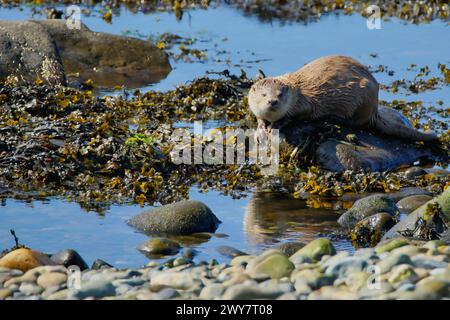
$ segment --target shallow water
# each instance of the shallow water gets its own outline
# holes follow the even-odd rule
[[[441,21],[435,21],[429,24],[413,25],[394,19],[382,22],[382,30],[368,30],[364,19],[358,15],[346,16],[331,15],[322,18],[320,22],[306,25],[298,23],[263,23],[253,17],[245,17],[240,11],[224,6],[217,9],[190,11],[179,23],[171,13],[133,14],[124,9],[119,17],[115,16],[111,25],[96,17],[83,17],[83,21],[93,30],[121,34],[131,31],[146,35],[167,32],[205,40],[194,45],[194,48],[206,49],[208,59],[202,63],[187,63],[172,61],[173,70],[165,80],[141,89],[166,90],[197,77],[204,75],[206,71],[220,71],[226,68],[237,74],[242,66],[251,77],[261,68],[268,75],[275,75],[294,70],[312,59],[329,54],[351,55],[366,65],[385,65],[394,72],[394,76],[379,72],[374,74],[380,83],[388,84],[396,79],[404,78],[412,80],[419,70],[406,70],[411,63],[419,67],[430,66],[431,76],[439,74],[438,63],[449,64],[450,41],[447,25]],[[98,257],[120,267],[140,266],[149,260],[135,248],[148,237],[126,226],[126,220],[144,209],[134,205],[112,206],[100,214],[85,211],[77,204],[61,199],[29,202],[7,199],[0,208],[0,249],[11,247],[13,241],[8,229],[14,228],[22,243],[48,253],[65,248],[74,248],[90,263]],[[222,222],[217,232],[228,237],[213,237],[208,241],[194,246],[199,252],[197,259],[223,258],[215,250],[216,246],[227,245],[251,253],[258,253],[262,248],[272,246],[279,242],[294,240],[306,241],[316,237],[319,233],[326,234],[338,227],[336,221],[342,210],[324,209],[311,209],[304,201],[291,199],[283,195],[265,194],[250,194],[247,198],[233,199],[214,192],[200,193],[193,189],[190,197],[205,202]],[[427,105],[436,105],[436,100],[441,99],[445,102],[442,108],[448,108],[450,93],[448,87],[413,95],[387,93],[381,90],[380,99],[421,100]],[[0,9],[0,19],[25,19],[31,17],[31,10],[27,7],[21,9]],[[353,250],[347,240],[334,241],[339,250]],[[217,50],[226,52],[217,56]]]

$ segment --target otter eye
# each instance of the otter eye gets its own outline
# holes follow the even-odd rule
[[[266,94],[264,93],[261,95],[264,97],[266,97]]]
[[[279,92],[281,93],[278,93],[277,97],[280,98],[282,97],[283,93],[284,92]]]

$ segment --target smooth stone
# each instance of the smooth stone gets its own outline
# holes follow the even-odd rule
[[[45,265],[54,265],[55,263],[46,255],[40,252],[33,250],[24,248],[20,248],[13,251],[3,256],[0,260],[0,267],[12,269],[16,269],[20,270],[24,272],[37,267]]]
[[[176,289],[185,290],[200,286],[202,282],[198,279],[195,279],[191,277],[189,272],[167,272],[161,271],[163,272],[158,272],[151,275],[151,286],[170,287]]]
[[[450,188],[447,188],[442,194],[438,196],[427,202],[409,214],[406,218],[402,220],[398,223],[385,234],[382,239],[384,240],[394,238],[400,238],[402,237],[399,232],[407,230],[413,230],[418,219],[419,218],[423,218],[427,210],[428,205],[437,203],[441,207],[446,223],[450,222]]]
[[[308,295],[308,300],[355,300],[359,298],[358,294],[349,291],[344,289],[331,286],[324,286]]]
[[[297,269],[291,276],[291,281],[295,283],[295,287],[297,292],[299,292],[298,288],[304,289],[303,283],[312,289],[317,289],[324,286],[332,285],[336,277],[333,275],[324,274],[316,269],[305,269],[297,272]]]
[[[43,299],[46,299],[50,296],[56,293],[57,292],[62,288],[58,286],[50,286],[43,291],[41,295]]]
[[[367,272],[356,272],[348,274],[344,280],[345,285],[348,287],[351,292],[357,292],[362,289],[362,288],[367,286],[369,277],[371,275]]]
[[[426,249],[413,245],[406,245],[395,249],[389,252],[392,254],[405,254],[411,257],[418,254],[426,252]]]
[[[80,288],[74,290],[68,294],[69,298],[80,299],[84,299],[89,297],[96,298],[101,298],[109,296],[113,296],[116,294],[116,290],[114,286],[110,281],[94,280],[87,282],[82,282]]]
[[[184,257],[180,257],[176,258],[173,262],[173,266],[176,267],[184,265],[186,265],[192,262],[191,260],[187,259]]]
[[[45,298],[48,300],[64,300],[66,299],[69,292],[69,289],[65,289],[56,292],[52,294]]]
[[[207,300],[220,299],[222,295],[225,290],[225,286],[222,284],[214,283],[204,287],[200,293],[199,298],[202,299]]]
[[[292,292],[287,292],[283,294],[276,299],[277,300],[298,300],[298,295]]]
[[[42,293],[43,290],[44,289],[35,284],[29,283],[25,283],[25,282],[21,284],[19,288],[19,291],[25,295],[36,295]]]
[[[319,238],[312,241],[305,246],[299,250],[293,255],[289,258],[293,263],[297,264],[299,260],[296,258],[301,257],[306,257],[314,261],[320,261],[323,255],[328,255],[333,256],[336,252],[336,251],[330,240],[326,238]]]
[[[382,295],[392,292],[394,289],[392,285],[387,282],[383,281],[379,282],[373,283],[372,282],[370,286],[363,286],[359,292],[360,297],[363,299],[374,299]]]
[[[204,203],[197,201],[190,200],[188,201],[182,201],[156,208],[150,211],[145,212],[135,216],[128,221],[129,224],[139,230],[149,234],[162,234],[185,235],[204,232],[215,232],[220,222],[220,221]]]
[[[440,295],[442,297],[446,297],[448,298],[450,294],[450,282],[442,281],[431,279],[423,279],[423,280],[416,284],[416,290],[420,292],[425,292],[427,293]]]
[[[100,270],[106,268],[113,268],[113,266],[103,260],[99,259],[96,259],[93,263],[91,267],[91,269],[96,270]]]
[[[283,243],[275,247],[275,249],[280,251],[284,254],[289,257],[296,253],[298,251],[305,246],[305,244],[301,242],[285,242],[287,243]]]
[[[413,179],[420,176],[426,175],[427,173],[423,168],[417,167],[412,167],[408,169],[404,172],[404,174],[405,178],[409,179]]]
[[[273,279],[279,279],[283,277],[289,276],[292,271],[295,267],[288,257],[280,252],[276,251],[270,254],[265,254],[252,260],[247,266],[246,270],[252,278],[260,278],[265,275]]]
[[[242,300],[265,299],[275,299],[285,293],[280,290],[276,290],[264,289],[254,285],[248,284],[238,284],[228,288],[224,293],[222,297],[223,300]]]
[[[163,289],[156,293],[153,297],[154,300],[167,300],[176,298],[180,296],[180,295],[177,291],[172,288],[163,288]]]
[[[185,248],[182,253],[182,256],[188,259],[193,259],[197,253],[198,252],[194,249],[190,248]]]
[[[448,262],[435,260],[422,255],[418,255],[411,258],[414,266],[420,268],[428,269],[443,268],[449,268],[449,264],[447,263]]]
[[[48,273],[44,273],[37,278],[37,284],[43,288],[46,289],[53,286],[57,286],[58,287],[67,282],[67,274],[65,274],[57,272],[46,272]]]
[[[350,229],[354,228],[357,223],[365,218],[373,215],[380,212],[386,212],[392,216],[396,216],[399,212],[399,210],[396,205],[393,199],[383,194],[376,194],[357,200],[350,209],[340,216],[338,222],[341,226],[345,228]]]
[[[408,245],[410,243],[405,239],[394,239],[394,240],[387,242],[378,244],[375,250],[376,250],[377,255],[378,254],[386,252],[389,252],[397,248]]]
[[[228,246],[220,246],[216,248],[217,252],[218,252],[222,255],[230,258],[234,258],[240,256],[248,255],[248,254],[232,247]]]
[[[359,226],[363,226],[369,229],[370,231],[375,232],[383,232],[391,228],[395,224],[395,220],[393,218],[390,214],[384,212],[380,212],[365,218],[359,222],[357,224],[355,228]]]
[[[153,238],[145,242],[138,247],[138,250],[147,254],[152,255],[173,255],[177,253],[181,248],[180,244],[176,241],[165,238],[160,237],[158,238]]]
[[[388,283],[394,284],[406,282],[414,282],[418,280],[418,277],[416,273],[413,268],[409,265],[405,264],[401,264],[396,266],[392,269],[391,274],[388,279]]]
[[[345,277],[349,274],[355,272],[360,272],[364,270],[368,265],[367,261],[361,258],[352,256],[351,257],[347,257],[339,261],[335,261],[334,263],[328,265],[327,270],[326,268],[325,274],[330,275],[337,276],[335,277],[341,278]]]
[[[439,240],[433,240],[426,242],[423,246],[422,244],[422,248],[429,249],[437,249],[441,246],[446,244],[443,241]]]
[[[75,250],[71,249],[65,249],[58,252],[51,256],[51,260],[55,262],[55,264],[62,265],[68,268],[68,267],[73,266],[77,266],[79,267],[81,271],[85,270],[89,268],[87,264],[79,254]]]
[[[230,262],[230,264],[231,266],[242,265],[246,266],[249,262],[255,258],[254,256],[246,255],[242,256],[240,256],[233,258]]]
[[[381,260],[375,265],[379,268],[379,272],[382,274],[385,273],[389,271],[395,266],[402,264],[405,264],[412,265],[412,262],[409,256],[405,254],[391,254],[386,258],[382,260]]]
[[[406,283],[397,288],[397,291],[408,291],[410,292],[415,290],[416,286],[415,284],[410,283]]]
[[[433,199],[432,198],[432,197],[428,195],[413,195],[415,196],[410,196],[403,199],[397,202],[397,206],[402,212],[409,213],[413,211],[425,203]]]
[[[0,288],[0,300],[3,300],[9,297],[13,294],[13,291],[7,288]]]

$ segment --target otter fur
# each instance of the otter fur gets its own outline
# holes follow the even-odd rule
[[[438,139],[436,135],[421,132],[413,128],[410,124],[399,121],[395,111],[383,113],[378,113],[378,99],[379,85],[367,68],[352,58],[343,56],[326,56],[313,61],[294,72],[275,77],[261,79],[254,83],[249,92],[248,100],[250,109],[257,119],[258,123],[258,136],[261,132],[270,133],[272,129],[279,129],[292,118],[310,119],[312,120],[330,117],[336,118],[349,125],[360,127],[369,126],[384,134],[412,141],[430,141]]]

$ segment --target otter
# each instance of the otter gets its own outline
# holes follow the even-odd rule
[[[396,115],[397,111],[378,113],[378,99],[379,85],[367,68],[352,58],[344,56],[326,56],[310,62],[294,72],[275,77],[264,78],[254,83],[249,91],[248,100],[250,110],[257,117],[258,127],[256,138],[258,142],[262,134],[269,134],[274,129],[280,129],[293,118],[308,119],[313,120],[330,117],[336,118],[346,124],[359,127],[365,126],[374,128],[384,134],[411,141],[432,141],[438,139],[435,134],[421,132],[415,129],[407,123],[402,123]]]

